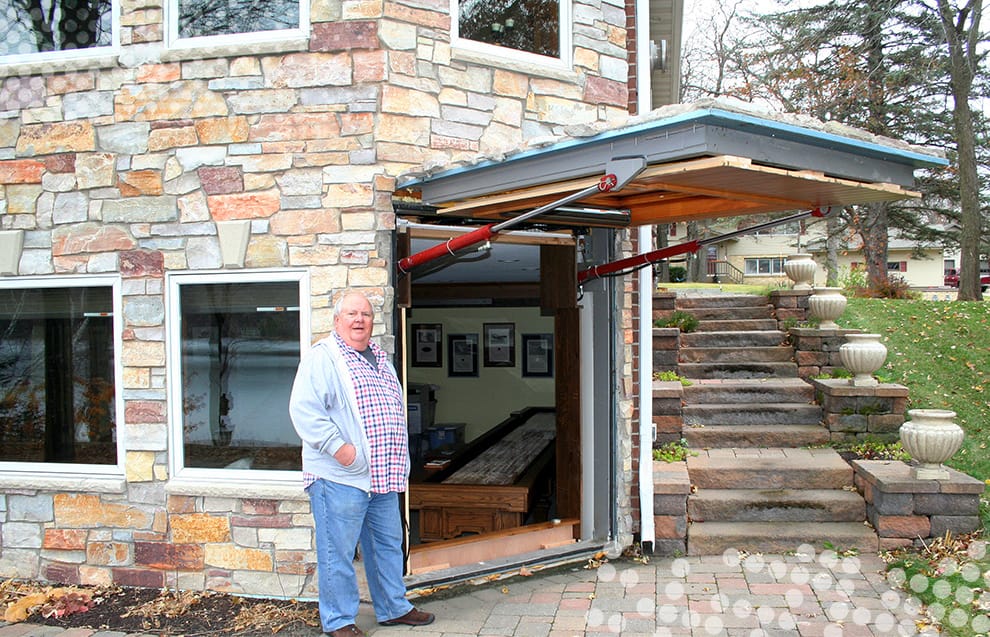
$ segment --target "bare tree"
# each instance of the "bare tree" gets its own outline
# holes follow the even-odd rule
[[[982,300],[980,278],[981,242],[983,220],[980,208],[978,165],[975,140],[974,118],[970,102],[973,98],[973,83],[987,52],[979,50],[982,36],[980,29],[982,13],[982,0],[969,0],[959,7],[948,0],[937,0],[937,11],[943,30],[948,56],[951,93],[953,101],[953,126],[955,131],[959,182],[959,197],[962,227],[960,238],[961,265],[958,298],[962,300]]]
[[[110,44],[111,38],[111,20],[112,0],[13,0],[6,17],[10,20],[6,27],[7,36],[0,45],[0,52],[11,53],[31,53],[83,49]]]

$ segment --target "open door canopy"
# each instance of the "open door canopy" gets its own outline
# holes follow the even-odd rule
[[[685,111],[684,105],[655,110],[648,121],[511,155],[498,162],[486,161],[403,182],[396,194],[396,208],[402,214],[403,202],[414,202],[422,219],[424,208],[439,219],[469,218],[488,222],[511,218],[594,184],[605,171],[609,161],[626,157],[644,157],[647,167],[622,189],[615,192],[594,192],[572,203],[585,208],[628,211],[624,222],[617,224],[611,217],[598,223],[594,214],[549,214],[542,220],[553,225],[649,225],[721,217],[898,200],[918,196],[912,189],[915,169],[945,165],[945,160],[933,152],[853,129],[804,119],[796,126],[794,116],[756,116],[715,103]]]

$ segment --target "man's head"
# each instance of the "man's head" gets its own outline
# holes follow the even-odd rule
[[[334,329],[348,345],[359,351],[365,350],[368,346],[372,334],[374,314],[369,300],[362,294],[358,292],[346,292],[334,305]]]

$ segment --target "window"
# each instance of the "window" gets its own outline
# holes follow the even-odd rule
[[[22,280],[14,283],[25,287],[0,287],[0,462],[39,463],[63,466],[73,464],[112,465],[115,472],[118,461],[117,426],[118,401],[115,389],[116,367],[115,282],[87,277],[68,286],[64,280]],[[46,466],[45,471],[58,467]]]
[[[523,54],[557,58],[567,61],[570,38],[568,29],[562,29],[562,25],[570,25],[569,3],[565,0],[451,0],[451,13],[457,16],[453,37],[458,44],[482,49],[493,46],[517,51]]]
[[[786,259],[785,257],[764,257],[760,258],[745,258],[745,274],[749,276],[767,276],[786,275],[783,266]]]
[[[303,334],[309,335],[301,320],[300,299],[309,297],[302,289],[302,275],[257,273],[252,275],[174,275],[169,278],[171,343],[170,359],[171,386],[177,388],[170,396],[176,469],[260,469],[293,471],[301,469],[301,444],[288,416],[288,400],[300,356]]]
[[[169,26],[170,41],[174,43],[197,38],[220,38],[216,42],[221,43],[225,40],[232,44],[245,42],[241,34],[254,33],[253,39],[274,39],[302,35],[302,30],[308,22],[308,2],[299,0],[169,0],[170,15]]]
[[[887,268],[888,272],[907,272],[907,262],[887,262]]]
[[[36,54],[61,53],[66,56],[79,55],[97,49],[114,45],[116,8],[112,0],[7,0],[0,11],[0,58],[5,62],[17,61]]]

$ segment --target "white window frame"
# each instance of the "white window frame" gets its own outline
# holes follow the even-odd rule
[[[120,5],[122,0],[111,0],[111,41],[109,45],[59,51],[4,55],[0,55],[0,65],[62,61],[90,59],[118,55],[120,48]]]
[[[245,46],[245,35],[250,35],[250,45],[256,45],[260,43],[279,42],[302,38],[308,38],[310,33],[310,4],[308,0],[297,0],[299,7],[299,23],[296,28],[208,36],[188,37],[180,37],[178,21],[179,11],[179,0],[166,0],[164,15],[167,47],[174,49],[226,46]]]
[[[460,37],[459,30],[459,0],[450,0],[451,32],[451,44],[452,48],[480,55],[492,62],[503,60],[511,67],[513,63],[535,65],[560,71],[571,71],[573,62],[573,13],[571,0],[558,0],[559,4],[558,18],[560,22],[559,33],[560,57],[551,57]]]
[[[83,489],[97,491],[118,491],[123,489],[126,446],[126,429],[124,417],[122,346],[122,306],[121,283],[119,276],[80,275],[68,277],[22,277],[0,280],[0,287],[7,289],[19,289],[99,287],[110,288],[112,299],[114,395],[117,459],[116,464],[63,463],[0,461],[0,487],[7,488],[13,486],[45,488]]]
[[[786,257],[774,256],[748,256],[744,258],[744,276],[753,277],[775,277],[786,276],[786,273],[783,268],[783,265],[786,260]],[[770,260],[771,264],[771,271],[767,273],[762,273],[758,271],[755,273],[749,273],[746,266],[748,261],[757,261],[757,270],[759,270],[758,262],[762,260]],[[774,260],[778,260],[780,263],[780,272],[773,272],[773,264]]]
[[[237,484],[242,496],[248,487],[251,496],[258,496],[260,492],[254,488],[259,482],[282,489],[290,483],[301,488],[301,471],[184,467],[184,448],[182,394],[180,288],[184,285],[204,284],[259,283],[296,283],[299,287],[299,304],[300,356],[304,356],[310,348],[311,321],[310,280],[307,270],[257,270],[238,272],[166,273],[166,302],[167,312],[166,335],[168,346],[166,355],[168,374],[168,406],[169,474],[171,478],[168,490],[172,493],[202,493],[205,486],[225,492],[229,485]]]

